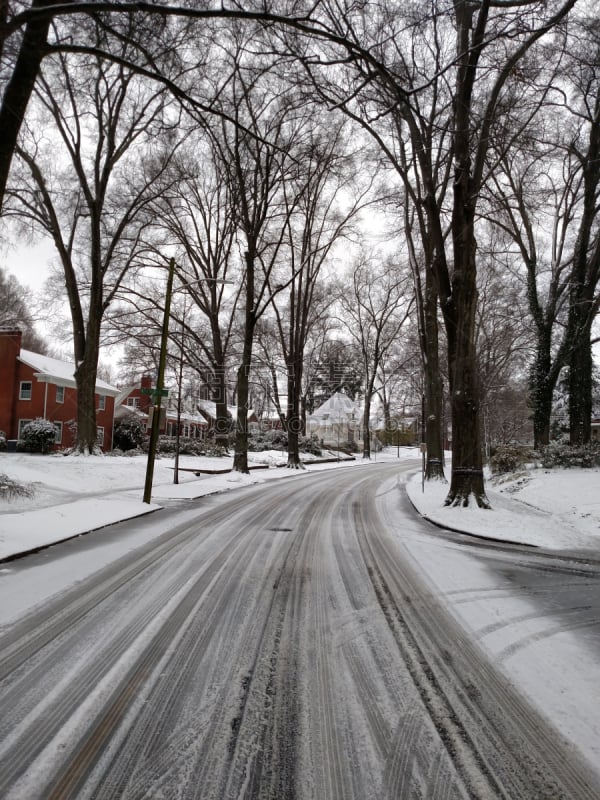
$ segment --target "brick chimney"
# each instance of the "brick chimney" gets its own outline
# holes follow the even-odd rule
[[[22,332],[16,328],[0,328],[0,430],[4,431],[8,439],[16,438],[16,431],[12,427],[17,424],[13,420],[18,390],[17,381],[17,359],[20,355]]]
[[[152,396],[147,394],[140,394],[140,410],[147,414],[152,403]],[[140,388],[144,388],[148,389],[153,387],[153,376],[149,374],[145,374],[141,377]]]

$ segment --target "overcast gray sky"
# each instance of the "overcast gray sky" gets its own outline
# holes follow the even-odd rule
[[[40,241],[36,244],[17,247],[13,244],[6,247],[0,255],[3,265],[7,271],[13,274],[21,284],[29,286],[36,293],[40,291],[49,273],[49,262],[56,255],[51,241]]]

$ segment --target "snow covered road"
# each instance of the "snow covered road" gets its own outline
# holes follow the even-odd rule
[[[313,475],[209,498],[174,517],[171,531],[141,540],[157,521],[149,519],[119,525],[105,547],[114,549],[114,539],[133,525],[138,533],[114,561],[101,557],[102,543],[95,543],[97,568],[86,575],[58,576],[42,605],[24,607],[16,622],[7,621],[0,638],[0,797],[21,800],[44,800],[138,798],[196,800],[359,800],[491,798],[586,798],[600,796],[599,781],[557,731],[526,701],[447,606],[443,593],[434,590],[403,541],[403,529],[422,540],[435,534],[401,507],[397,475],[410,467],[390,463]],[[57,546],[48,567],[36,566],[38,578],[73,556],[73,543]],[[2,580],[0,599],[3,603],[18,580],[26,581],[26,568]]]

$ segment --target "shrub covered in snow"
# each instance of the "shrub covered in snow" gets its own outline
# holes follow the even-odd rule
[[[34,493],[33,487],[20,484],[7,476],[6,474],[0,473],[0,500],[8,500],[14,497],[32,497]]]
[[[251,452],[260,452],[272,450],[276,450],[287,451],[288,445],[288,441],[287,432],[277,429],[275,430],[249,430],[248,449]],[[306,436],[299,436],[299,451],[316,455],[321,455],[321,449],[318,438],[314,435]],[[230,434],[230,441],[232,447],[235,443],[235,432]]]
[[[248,437],[248,450],[251,452],[261,452],[271,450],[279,450],[283,451],[287,450],[287,433],[281,430],[257,430],[251,428]],[[229,442],[231,447],[235,447],[236,435],[235,431],[231,431],[229,435]]]
[[[55,440],[56,434],[56,429],[52,423],[42,418],[38,418],[24,426],[21,436],[21,440],[25,449],[34,453],[48,453]]]
[[[113,442],[115,447],[124,452],[135,449],[140,448],[145,439],[145,434],[142,425],[138,419],[134,418],[123,418],[116,422],[114,428]]]
[[[322,453],[321,445],[317,436],[313,434],[310,436],[301,436],[299,444],[300,452],[309,453],[316,456],[320,456]]]
[[[539,454],[539,459],[542,466],[546,468],[589,468],[600,467],[600,443],[594,442],[586,445],[576,446],[572,446],[566,442],[553,442],[542,450]]]
[[[205,441],[181,436],[179,440],[179,451],[180,455],[196,456],[220,456],[225,455],[225,449]],[[159,437],[157,450],[160,455],[174,456],[176,451],[176,437],[164,436]],[[145,450],[148,450],[146,442]]]
[[[6,435],[4,431],[0,431],[0,451],[6,450],[7,446],[7,442]]]
[[[212,443],[206,443],[204,450],[204,455],[211,457],[222,457],[230,454],[223,446]]]
[[[146,453],[143,449],[138,447],[125,451],[122,450],[116,447],[106,454],[107,456],[118,457],[126,456],[127,457],[133,457],[146,455]]]
[[[496,448],[489,461],[489,465],[492,473],[496,475],[516,472],[524,466],[527,462],[531,460],[531,451],[525,448],[515,445],[504,445]]]

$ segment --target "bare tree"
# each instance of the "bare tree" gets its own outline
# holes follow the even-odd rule
[[[515,101],[508,90],[509,79],[538,42],[563,21],[577,0],[547,4],[542,10],[536,3],[498,4],[486,0],[476,5],[458,0],[451,5],[434,4],[434,14],[414,6],[405,9],[382,7],[380,15],[370,5],[367,22],[365,8],[356,6],[330,17],[329,24],[340,36],[325,53],[296,49],[317,92],[364,125],[397,171],[410,200],[414,174],[418,176],[427,228],[422,250],[432,252],[430,261],[447,335],[453,438],[452,478],[446,504],[489,506],[484,487],[479,412],[479,394],[475,330],[477,295],[476,225],[480,195],[488,176],[488,158],[492,129],[507,119]],[[394,131],[407,132],[405,141],[411,146],[410,173],[405,171],[394,150]],[[333,62],[338,64],[334,82],[328,74]],[[295,46],[288,38],[287,47]]]
[[[363,447],[363,458],[370,459],[371,449],[371,438],[370,421],[372,400],[377,390],[377,376],[383,360],[392,347],[411,312],[413,295],[408,272],[392,262],[378,263],[373,256],[368,259],[364,258],[356,265],[351,276],[351,289],[341,293],[339,299],[348,334],[356,343],[361,353],[364,376]]]
[[[136,3],[135,8],[116,2],[91,3],[71,1],[66,3],[53,0],[32,0],[30,5],[9,3],[5,1],[0,4],[0,128],[3,134],[0,138],[0,212],[2,208],[9,173],[20,133],[44,59],[53,54],[70,52],[121,65],[165,88],[189,110],[200,115],[224,113],[212,107],[211,101],[196,95],[194,87],[199,82],[185,70],[186,79],[181,81],[170,73],[152,45],[158,43],[169,61],[177,57],[178,49],[173,26],[167,23],[174,20],[185,43],[203,36],[208,43],[214,32],[206,30],[212,20],[223,20],[226,24],[244,20],[248,25],[256,22],[296,27],[301,31],[318,36],[323,34],[319,26],[314,26],[306,14],[288,16],[267,11],[217,8],[212,9],[147,2]],[[107,37],[100,42],[96,37],[88,38],[90,19],[101,25]],[[121,46],[126,40],[132,48],[126,54]],[[130,28],[134,17],[136,33]],[[68,36],[64,32],[63,25],[68,25]],[[203,64],[199,60],[196,65],[199,70]]]
[[[598,290],[600,282],[600,36],[596,17],[586,20],[578,31],[577,41],[574,45],[575,58],[569,61],[567,73],[572,87],[571,111],[578,122],[569,146],[581,172],[581,206],[573,254],[573,264],[569,286],[569,309],[566,334],[569,370],[569,424],[571,444],[579,445],[590,442],[592,409],[592,325],[600,307],[600,294]]]
[[[310,130],[300,146],[295,146],[293,152],[295,163],[284,184],[287,236],[288,272],[278,269],[270,279],[271,290],[275,281],[281,281],[286,288],[277,295],[272,292],[277,331],[286,369],[287,387],[286,429],[288,434],[288,468],[300,469],[299,436],[303,430],[302,407],[304,355],[311,331],[325,315],[333,299],[322,291],[321,277],[323,268],[331,258],[336,243],[348,233],[350,224],[361,208],[370,184],[359,191],[353,176],[354,155],[347,152],[347,126],[342,123],[330,124],[327,133]]]
[[[35,321],[30,310],[30,305],[27,289],[12,275],[0,268],[0,327],[20,328],[23,334],[22,345],[27,349],[40,353],[47,353],[48,345],[35,329]]]
[[[535,331],[535,351],[530,373],[530,394],[533,410],[535,446],[546,446],[549,441],[553,394],[563,367],[569,365],[569,409],[571,442],[575,444],[589,441],[591,431],[592,391],[591,329],[599,307],[600,253],[598,202],[600,195],[600,86],[597,62],[600,45],[593,26],[574,24],[560,56],[554,90],[546,90],[545,95],[554,115],[552,124],[547,121],[544,106],[540,107],[536,118],[508,150],[503,139],[498,142],[497,167],[490,182],[490,219],[512,240],[526,276],[529,311]]]
[[[286,90],[274,68],[265,69],[244,51],[244,39],[236,34],[227,43],[228,50],[223,53],[223,63],[232,63],[231,77],[227,81],[227,94],[223,91],[220,101],[236,124],[229,124],[224,118],[219,132],[212,130],[215,152],[219,152],[236,209],[236,222],[243,259],[244,302],[241,350],[237,375],[237,409],[236,440],[233,469],[247,473],[249,389],[255,329],[258,321],[272,301],[272,295],[282,290],[282,285],[271,286],[271,279],[287,235],[287,220],[293,211],[283,203],[283,185],[293,157],[289,155],[304,120],[292,93]]]
[[[10,191],[10,212],[29,219],[52,238],[62,266],[71,316],[78,400],[77,421],[77,449],[93,453],[96,449],[95,390],[102,320],[124,277],[143,245],[142,234],[150,222],[146,210],[173,149],[173,141],[163,150],[157,137],[176,124],[176,119],[168,121],[164,91],[151,92],[127,69],[101,63],[82,63],[79,58],[60,57],[46,61],[37,92],[37,108],[53,135],[41,137],[33,131],[17,149],[25,178]]]
[[[239,296],[242,290],[237,254],[234,250],[237,227],[235,201],[220,150],[212,138],[196,135],[187,141],[185,151],[179,154],[169,172],[170,189],[162,193],[156,204],[159,230],[164,231],[170,242],[181,252],[177,269],[178,281],[187,293],[193,306],[198,309],[206,320],[206,327],[192,329],[179,319],[180,326],[187,328],[188,342],[198,353],[204,365],[216,409],[215,434],[217,443],[227,450],[230,425],[228,410],[227,372],[229,356],[234,339]],[[225,288],[228,283],[238,284],[233,292]]]
[[[421,355],[417,332],[412,319],[407,321],[402,337],[399,336],[381,360],[378,372],[376,393],[380,401],[384,419],[384,436],[386,444],[399,443],[399,425],[403,424],[407,405],[414,409],[415,401],[414,395],[415,375],[410,372],[415,369],[418,374],[423,374]],[[439,456],[439,465],[428,454],[425,479],[434,479],[445,480],[443,468],[444,464],[443,448]],[[443,418],[440,424],[440,439],[443,427]],[[429,478],[426,473],[431,461]],[[418,405],[422,404],[419,396]],[[429,427],[430,419],[425,427]]]
[[[578,192],[576,176],[572,169],[568,154],[561,154],[553,144],[544,142],[541,135],[524,153],[505,154],[498,160],[498,168],[490,185],[491,223],[503,232],[508,261],[512,252],[512,265],[507,264],[507,269],[518,276],[522,269],[534,339],[532,359],[529,370],[529,392],[533,418],[534,446],[541,447],[549,443],[553,392],[561,370],[565,363],[564,325],[570,269],[570,226]],[[546,169],[550,162],[555,169]]]

